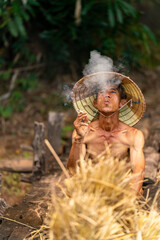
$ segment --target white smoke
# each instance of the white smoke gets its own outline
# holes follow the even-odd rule
[[[91,51],[90,56],[89,62],[85,67],[83,71],[83,75],[85,76],[93,73],[100,72],[114,72],[115,68],[113,64],[113,60],[110,58],[106,56],[102,56],[98,51],[94,50],[95,51]]]
[[[64,106],[66,106],[70,104],[71,104],[72,100],[72,92],[73,84],[71,85],[66,84],[63,86],[63,90],[62,95],[64,99]]]
[[[122,79],[115,77],[115,76],[114,72],[118,70],[117,69],[113,64],[113,60],[110,58],[106,56],[102,56],[100,53],[95,50],[90,53],[90,57],[89,62],[85,67],[83,71],[83,75],[85,76],[88,75],[93,74],[92,77],[86,77],[84,83],[87,89],[90,89],[91,92],[94,92],[96,89],[98,84],[98,90],[101,91],[106,91],[106,90],[109,86],[114,85],[118,86],[121,83]],[[98,74],[94,74],[99,72],[104,72],[106,73]]]

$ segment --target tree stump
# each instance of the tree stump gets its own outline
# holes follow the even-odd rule
[[[58,155],[59,153],[59,152],[61,141],[61,137],[63,121],[64,114],[62,113],[53,112],[49,112],[48,121],[48,127],[47,138],[50,143],[56,152]]]
[[[33,172],[32,170],[33,175],[33,179],[37,180],[41,178],[41,176],[51,173],[53,173],[60,168],[57,162],[52,155],[49,150],[45,145],[44,143],[45,135],[45,127],[43,123],[41,123],[35,122],[34,127],[35,135],[34,133],[33,149],[34,153],[33,162]],[[61,137],[63,121],[63,113],[49,112],[48,123],[47,138],[50,143],[56,152],[58,155],[61,143]]]
[[[45,153],[44,149],[45,149],[44,145],[45,133],[45,127],[43,123],[41,123],[35,122],[34,127],[35,134],[34,135],[33,147],[34,151],[33,162],[33,169],[32,171],[33,175],[33,179],[35,179],[37,180],[41,178],[41,176],[45,174]]]
[[[48,125],[47,138],[53,148],[58,155],[60,151],[61,140],[61,137],[63,121],[64,114],[62,113],[53,112],[49,112],[48,121]],[[60,168],[57,162],[54,158],[52,154],[50,152],[48,148],[46,146],[45,155],[45,170],[47,174],[49,173],[57,170],[60,169]]]

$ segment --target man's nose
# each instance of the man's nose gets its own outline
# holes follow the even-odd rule
[[[105,99],[110,98],[110,95],[108,93],[105,95]]]

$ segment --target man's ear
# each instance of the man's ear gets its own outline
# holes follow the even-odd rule
[[[127,99],[121,99],[120,104],[119,106],[122,107],[127,101]]]
[[[97,105],[97,99],[94,99],[93,104],[96,108]]]

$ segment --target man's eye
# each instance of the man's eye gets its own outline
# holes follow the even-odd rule
[[[112,90],[111,93],[116,93],[116,91],[114,90]]]

